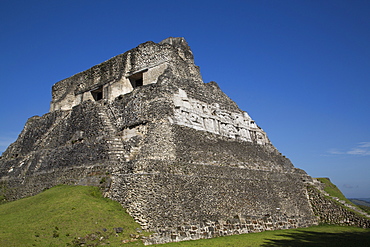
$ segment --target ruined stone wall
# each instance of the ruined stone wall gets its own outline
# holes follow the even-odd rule
[[[34,117],[29,120],[19,138],[2,155],[0,161],[0,179],[6,187],[13,189],[7,191],[6,196],[9,201],[27,196],[33,195],[40,192],[44,189],[62,183],[68,183],[73,184],[88,174],[91,167],[101,167],[102,172],[112,166],[111,162],[117,162],[111,151],[111,144],[110,129],[99,116],[100,110],[99,105],[92,102],[87,102],[73,108],[73,110],[65,112],[57,111],[49,113],[42,117]]]
[[[145,85],[111,102],[103,101],[88,101],[74,107],[69,111],[55,111],[44,116],[32,119],[26,126],[22,137],[37,136],[39,145],[27,144],[28,138],[20,137],[13,146],[20,147],[33,146],[25,149],[17,159],[8,159],[12,154],[12,149],[7,150],[2,167],[2,182],[8,187],[7,198],[11,200],[40,192],[44,189],[60,183],[77,184],[93,184],[98,185],[101,178],[106,177],[110,182],[105,187],[105,195],[120,202],[143,228],[159,233],[148,242],[165,242],[169,239],[178,240],[209,237],[240,232],[249,232],[311,225],[316,223],[308,202],[306,189],[301,180],[303,175],[295,169],[290,162],[267,143],[259,143],[253,139],[247,141],[174,122],[176,118],[176,103],[174,98],[180,91],[178,83],[172,83],[162,76],[156,84]],[[227,110],[221,103],[219,108],[241,117],[243,112],[232,106]],[[230,119],[228,123],[238,125],[236,119]],[[218,102],[226,102],[230,100],[226,96]],[[208,86],[199,86],[205,92]]]
[[[249,233],[260,232],[268,230],[278,230],[295,228],[311,226],[317,224],[309,217],[289,217],[285,215],[266,215],[262,217],[243,215],[242,216],[236,215],[232,218],[227,220],[210,221],[198,223],[197,221],[189,224],[185,224],[179,227],[171,229],[159,229],[150,237],[143,242],[147,245],[189,240],[204,239],[230,235],[233,235]]]
[[[247,232],[307,226],[317,223],[309,202],[306,186],[302,181],[311,179],[304,171],[294,168],[290,161],[279,153],[270,142],[265,132],[221,90],[215,82],[203,83],[189,47],[183,39],[169,38],[158,44],[148,42],[77,75],[57,83],[53,87],[52,111],[44,116],[31,118],[15,143],[10,146],[0,159],[0,185],[8,201],[38,193],[44,189],[62,183],[103,186],[106,196],[120,202],[143,228],[157,233],[147,243],[154,243],[202,238]],[[124,88],[136,72],[148,82],[139,87]],[[93,93],[101,93],[102,99],[96,100]]]
[[[316,220],[309,205],[306,190],[301,181],[301,177],[293,173],[283,173],[236,168],[226,166],[176,162],[170,161],[146,160],[134,165],[136,170],[131,174],[114,173],[112,179],[112,185],[109,196],[120,202],[143,228],[158,233],[151,241],[164,243],[170,234],[176,240],[185,240],[191,238],[205,238],[227,234],[259,231],[283,228],[303,227],[315,224]],[[235,221],[235,216],[255,219],[257,222],[247,224],[242,221]]]
[[[215,165],[239,168],[246,168],[254,170],[259,170],[281,172],[291,172],[295,169],[289,159],[285,158],[275,149],[271,149],[269,145],[265,146],[259,144],[255,142],[249,142],[241,141],[230,138],[220,137],[217,135],[210,133],[198,131],[184,127],[175,125],[173,128],[175,139],[177,156],[176,156],[179,161],[183,161],[191,163]]]
[[[308,189],[310,201],[311,202],[314,213],[318,216],[320,223],[330,224],[351,226],[355,226],[365,228],[370,228],[370,219],[366,219],[365,217],[359,215],[354,212],[349,210],[342,205],[335,201],[327,197],[314,187],[309,185]]]
[[[195,99],[210,105],[217,103],[220,107],[220,109],[235,112],[241,112],[241,111],[235,102],[230,99],[225,93],[223,93],[216,82],[212,81],[208,83],[199,82],[196,77],[181,77],[173,71],[173,66],[166,69],[165,73],[160,76],[158,80],[161,84],[167,86],[172,85],[177,88],[175,91],[171,91],[175,94],[179,94],[179,89],[184,90],[189,98]]]
[[[194,65],[193,57],[190,49],[186,42],[183,38],[169,38],[159,43],[149,42],[144,43],[133,49],[110,59],[85,71],[63,80],[53,85],[52,92],[52,99],[50,111],[60,110],[68,110],[86,100],[94,100],[93,94],[95,90],[100,90],[103,98],[111,101],[119,95],[131,92],[135,87],[130,81],[130,76],[134,75],[138,73],[143,73],[143,85],[156,83],[158,78],[164,71],[168,67],[172,67],[172,71],[180,78],[192,77],[194,81],[201,82],[201,78],[199,68]]]

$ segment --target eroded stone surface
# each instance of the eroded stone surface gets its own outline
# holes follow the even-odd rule
[[[290,161],[279,153],[269,140],[265,132],[221,90],[215,82],[203,83],[198,67],[194,64],[192,53],[184,38],[169,38],[159,43],[147,42],[127,52],[57,83],[53,87],[50,112],[41,117],[30,117],[18,138],[2,155],[0,161],[0,193],[9,200],[13,200],[36,194],[47,188],[60,184],[96,185],[103,189],[104,195],[120,202],[144,229],[157,233],[147,240],[147,244],[194,239],[249,232],[307,226],[317,223],[309,198],[307,185],[314,182],[305,172],[294,167]]]
[[[156,83],[160,75],[170,66],[175,70],[179,67],[185,68],[185,71],[181,70],[176,72],[182,76],[185,72],[196,80],[201,80],[198,68],[194,65],[191,51],[186,41],[182,38],[169,38],[157,44],[153,42],[147,42],[123,54],[119,55],[89,69],[57,83],[53,86],[52,95],[52,101],[50,107],[50,111],[63,110],[69,110],[74,106],[88,100],[96,100],[105,99],[112,101],[118,96],[132,92],[136,87]],[[174,63],[181,64],[180,66],[173,65]]]
[[[255,121],[251,119],[247,112],[237,113],[220,109],[219,104],[215,103],[211,105],[188,97],[185,91],[179,88],[179,93],[174,95],[175,114],[174,115],[174,123],[199,130],[206,131],[239,140],[244,141],[252,142],[252,137],[258,144],[265,145],[270,143],[266,135],[261,128],[256,125]]]

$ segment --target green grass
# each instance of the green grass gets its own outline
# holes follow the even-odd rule
[[[364,211],[369,214],[370,214],[370,207],[368,206],[361,205],[357,205],[357,207],[359,207]]]
[[[144,233],[139,234],[136,229],[140,228],[118,203],[102,197],[98,188],[81,186],[63,186],[55,187],[35,196],[0,205],[0,246],[10,247],[15,246],[81,246],[82,242],[86,246],[95,246],[109,243],[109,246],[144,246],[142,242],[134,238],[133,242],[122,244],[124,240],[132,240],[131,235],[144,235]],[[267,246],[370,246],[370,229],[335,226],[318,226],[306,228],[263,232],[221,237],[217,238],[166,244],[153,246]],[[116,234],[112,228],[122,227],[124,232]],[[146,237],[150,233],[145,233]]]
[[[130,239],[130,234],[138,234],[136,229],[140,227],[125,211],[119,203],[113,201],[102,197],[101,193],[98,188],[94,187],[76,186],[66,186],[64,185],[55,187],[35,196],[0,205],[0,246],[74,246],[86,242],[85,246],[96,243],[110,243],[111,246],[118,246],[123,240]],[[117,234],[113,228],[119,228],[123,228],[123,232]]]

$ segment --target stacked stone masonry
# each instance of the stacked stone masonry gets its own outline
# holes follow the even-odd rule
[[[362,215],[351,210],[345,207],[338,202],[335,201],[322,193],[315,187],[309,186],[308,189],[310,199],[314,213],[318,216],[321,223],[341,225],[350,226],[355,226],[365,228],[370,228],[370,219],[362,216]]]
[[[314,180],[303,171],[298,169],[271,144],[266,134],[246,112],[241,110],[228,96],[223,93],[215,82],[203,83],[198,67],[194,63],[192,53],[184,38],[169,38],[159,43],[147,42],[127,52],[57,83],[53,86],[50,112],[41,117],[30,117],[18,138],[2,155],[0,161],[0,191],[9,201],[39,193],[45,189],[60,184],[93,185],[102,187],[104,195],[121,203],[144,230],[156,232],[145,241],[147,244],[203,238],[260,231],[310,226],[318,223],[310,199],[307,184]]]

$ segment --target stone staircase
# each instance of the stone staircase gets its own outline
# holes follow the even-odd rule
[[[101,119],[105,130],[107,131],[108,135],[104,138],[109,147],[108,156],[110,161],[115,161],[119,162],[125,160],[125,156],[124,147],[121,138],[117,136],[117,130],[116,130],[107,114],[107,110],[108,110],[104,105],[98,104],[98,108],[99,110],[98,115]]]

